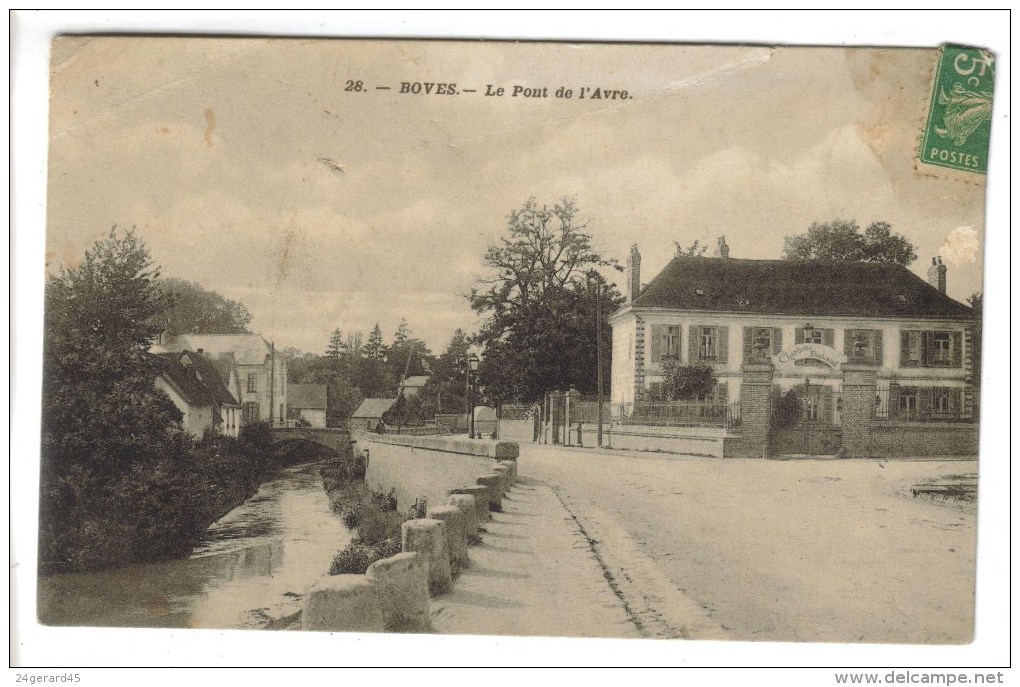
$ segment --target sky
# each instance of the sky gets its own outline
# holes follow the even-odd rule
[[[53,43],[46,269],[71,265],[113,225],[137,228],[165,275],[192,280],[245,304],[253,314],[252,328],[280,345],[321,353],[333,329],[369,331],[377,321],[389,340],[401,319],[436,352],[442,352],[456,327],[474,332],[480,323],[465,297],[485,270],[481,255],[505,231],[507,214],[533,196],[542,204],[573,196],[598,247],[622,263],[635,242],[643,255],[643,281],[650,281],[674,253],[674,242],[714,244],[724,234],[735,258],[779,258],[784,236],[802,232],[813,222],[839,218],[889,222],[919,248],[914,270],[923,275],[932,256],[945,252],[950,295],[960,300],[982,289],[983,178],[971,184],[917,172],[914,152],[927,106],[936,51],[927,49],[811,48],[233,38],[68,37]],[[459,96],[400,94],[404,82],[455,83]],[[580,86],[627,90],[627,100],[578,99]],[[512,97],[514,85],[548,90],[545,98]],[[489,84],[507,89],[503,97],[482,95]],[[560,85],[576,91],[572,99],[554,97]],[[349,81],[361,81],[365,91],[346,90]]]

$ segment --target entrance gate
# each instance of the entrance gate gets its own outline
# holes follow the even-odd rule
[[[813,383],[807,378],[804,383],[785,391],[777,388],[773,392],[772,415],[770,437],[770,452],[775,455],[789,454],[796,455],[834,455],[842,444],[842,434],[840,426],[840,391],[830,386]]]

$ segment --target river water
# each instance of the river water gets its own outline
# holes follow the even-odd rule
[[[50,625],[231,629],[264,627],[289,618],[300,610],[305,589],[327,571],[334,554],[349,542],[352,534],[331,511],[318,472],[321,462],[282,469],[263,484],[255,495],[213,524],[189,558],[130,566],[98,572],[60,574],[39,578],[38,606],[40,622]]]

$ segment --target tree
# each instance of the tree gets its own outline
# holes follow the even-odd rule
[[[208,290],[196,283],[176,278],[163,278],[154,282],[154,291],[159,297],[164,299],[167,307],[159,313],[159,322],[153,322],[165,330],[169,335],[192,334],[235,334],[248,333],[252,316],[244,305],[236,301],[227,299],[217,292]]]
[[[498,244],[487,247],[483,262],[492,271],[468,296],[473,309],[487,318],[475,340],[485,348],[479,376],[486,398],[496,402],[539,400],[547,390],[573,386],[583,393],[594,393],[596,384],[596,293],[602,298],[604,361],[609,362],[607,317],[622,300],[618,291],[598,272],[598,268],[622,269],[615,261],[604,259],[594,246],[592,236],[585,231],[587,223],[579,220],[577,207],[571,199],[564,199],[552,207],[538,206],[534,197],[508,215],[507,231]]]
[[[900,234],[893,234],[889,223],[881,221],[871,222],[862,235],[859,225],[853,220],[836,219],[826,223],[813,223],[806,233],[785,237],[783,257],[787,259],[806,260],[838,260],[893,263],[908,267],[917,257],[915,246]]]
[[[974,312],[975,320],[972,326],[972,370],[973,382],[976,387],[980,388],[981,384],[982,362],[982,333],[983,305],[983,292],[976,292],[967,299]]]
[[[708,246],[706,245],[701,245],[699,240],[695,240],[690,246],[684,249],[679,242],[674,241],[675,249],[676,256],[697,257],[702,257],[707,250]]]
[[[150,485],[131,478],[133,469],[149,476],[153,465],[186,455],[179,425],[182,416],[167,396],[154,388],[159,364],[147,351],[158,331],[163,302],[153,285],[158,275],[144,244],[131,230],[122,234],[114,226],[109,235],[87,251],[81,264],[49,279],[46,283],[43,350],[42,425],[40,503],[40,561],[85,564],[130,558],[139,533],[124,521],[108,527],[85,515],[102,508],[120,483],[135,484],[140,492]],[[139,503],[123,498],[118,505],[122,513],[132,514]]]
[[[120,235],[114,227],[106,239],[95,244],[80,265],[50,279],[46,285],[43,386],[43,445],[44,467],[55,468],[78,462],[101,472],[114,471],[145,456],[166,437],[167,429],[182,418],[165,394],[156,391],[157,363],[147,352],[159,329],[155,323],[164,305],[153,284],[158,274],[143,243],[130,231]]]
[[[386,349],[384,345],[382,333],[378,323],[375,324],[369,336],[367,342],[364,346],[364,353],[368,358],[381,359],[385,353]]]
[[[663,362],[663,373],[664,379],[662,387],[664,401],[694,400],[711,394],[717,381],[712,366],[700,363],[695,363],[683,365],[671,360]]]
[[[331,333],[330,340],[325,352],[326,357],[331,359],[339,363],[340,358],[345,349],[342,333],[340,329],[338,327]]]
[[[437,413],[463,413],[466,408],[465,392],[466,386],[466,376],[458,360],[467,353],[470,341],[462,329],[456,329],[444,353],[438,356],[432,366],[432,371],[428,381],[420,391],[426,415],[431,411],[432,417]]]

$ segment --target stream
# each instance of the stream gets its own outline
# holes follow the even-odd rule
[[[189,558],[133,565],[95,572],[56,574],[39,578],[38,597],[39,622],[48,625],[130,627],[247,629],[263,628],[284,621],[301,610],[305,589],[327,571],[335,553],[349,543],[352,534],[332,512],[318,472],[321,462],[283,468],[270,477],[253,496],[211,525]]]

